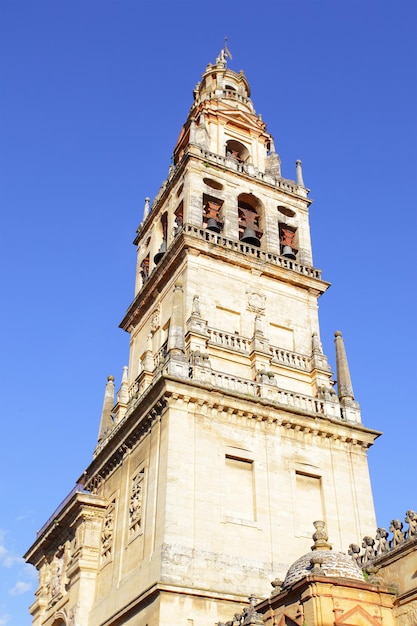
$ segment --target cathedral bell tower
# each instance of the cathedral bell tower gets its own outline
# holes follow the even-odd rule
[[[53,625],[57,615],[63,614],[62,623],[87,625],[212,626],[239,611],[249,595],[263,597],[270,592],[270,580],[284,575],[290,564],[310,547],[312,522],[324,519],[337,550],[345,550],[354,538],[368,534],[376,527],[366,453],[378,434],[362,426],[359,404],[355,401],[341,332],[336,332],[337,392],[320,339],[317,301],[329,286],[313,263],[309,224],[309,191],[304,185],[300,160],[296,164],[294,181],[282,177],[280,158],[264,121],[254,110],[246,77],[227,68],[227,50],[222,50],[214,65],[209,64],[194,91],[194,101],[178,139],[168,176],[152,203],[146,198],[144,216],[136,234],[137,262],[135,297],[120,325],[130,336],[130,358],[115,399],[114,378],[108,378],[98,441],[92,462],[69,497],[44,527],[26,557],[40,569],[40,585],[32,612],[35,624]]]

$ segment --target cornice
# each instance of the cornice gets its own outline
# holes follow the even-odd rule
[[[214,388],[210,385],[188,379],[184,380],[170,375],[163,374],[131,405],[125,417],[109,434],[97,455],[79,480],[83,482],[87,488],[95,488],[122,463],[125,456],[151,429],[154,423],[162,418],[166,409],[178,405],[189,405],[193,412],[212,420],[218,419],[228,423],[281,431],[281,435],[301,440],[314,437],[321,441],[322,445],[338,445],[365,450],[371,446],[380,433],[358,424],[352,424],[335,420],[295,407],[280,405],[263,398],[252,398],[238,392]]]
[[[331,419],[327,417],[295,407],[273,403],[264,398],[256,398],[250,399],[246,395],[228,390],[220,389],[195,381],[186,381],[169,376],[164,376],[165,381],[171,381],[175,386],[171,387],[167,384],[166,396],[168,408],[172,403],[194,404],[202,415],[215,412],[217,417],[228,421],[233,424],[242,423],[249,425],[255,423],[262,423],[266,429],[271,426],[295,433],[302,438],[306,436],[315,436],[328,441],[332,441],[368,449],[382,432],[367,428],[360,424],[354,424]],[[201,392],[210,393],[209,397],[201,397]]]
[[[71,528],[77,518],[81,516],[85,519],[95,519],[98,513],[103,513],[108,502],[95,494],[88,493],[84,491],[74,491],[70,498],[62,503],[42,528],[39,532],[37,538],[30,548],[24,556],[26,561],[35,565],[44,554],[55,547],[64,543],[69,537]]]

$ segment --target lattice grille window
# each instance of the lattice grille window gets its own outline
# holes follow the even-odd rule
[[[142,470],[133,477],[131,485],[131,491],[129,505],[129,536],[130,538],[142,531],[142,512],[143,494],[144,470]]]

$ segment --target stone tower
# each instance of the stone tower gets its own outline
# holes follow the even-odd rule
[[[335,334],[338,386],[335,394],[331,370],[321,347],[317,300],[329,287],[313,264],[310,238],[308,189],[304,185],[300,160],[296,164],[295,181],[282,178],[280,159],[262,118],[255,113],[246,76],[227,68],[227,50],[222,50],[214,65],[209,64],[194,91],[194,101],[178,139],[169,173],[152,203],[146,198],[144,216],[136,235],[137,264],[135,297],[120,325],[130,336],[130,358],[115,399],[114,377],[108,377],[97,446],[92,460],[74,489],[41,530],[25,558],[39,569],[40,583],[31,611],[35,625],[84,625],[211,626],[230,617],[252,593],[261,598],[270,592],[269,580],[284,576],[290,564],[310,547],[313,520],[325,520],[336,549],[344,550],[354,538],[368,534],[376,527],[366,452],[378,434],[364,427],[354,396],[341,332]]]

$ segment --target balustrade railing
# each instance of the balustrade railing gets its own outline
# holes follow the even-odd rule
[[[194,367],[191,371],[191,378],[217,388],[236,392],[255,397],[262,397],[287,407],[291,407],[318,414],[325,415],[325,405],[322,400],[312,397],[292,392],[279,389],[272,384],[266,385],[262,383],[223,373],[209,369],[211,368]]]
[[[310,371],[310,360],[308,357],[290,351],[275,347],[270,347],[270,351],[272,355],[272,362],[277,362],[280,364],[287,365],[305,371]]]
[[[249,164],[244,164],[237,162],[225,156],[214,153],[203,148],[200,148],[200,154],[208,164],[211,162],[224,167],[232,169],[241,173],[244,173],[253,178],[272,184],[276,187],[292,193],[298,193],[298,188],[295,182],[285,179],[277,178],[267,173],[263,173],[253,166]]]
[[[167,354],[167,350],[168,342],[167,339],[162,345],[160,349],[158,350],[154,356],[154,361],[155,369],[157,370],[161,368],[165,362]]]
[[[195,225],[189,224],[183,224],[183,232],[198,239],[221,246],[227,249],[246,254],[263,261],[268,262],[280,267],[291,270],[300,274],[319,279],[321,278],[321,271],[315,268],[302,265],[292,260],[282,256],[265,251],[255,246],[252,246],[244,242],[227,238],[222,235]]]
[[[209,343],[232,349],[238,351],[248,354],[250,353],[250,345],[251,341],[248,339],[239,335],[228,333],[212,328],[207,328],[207,332],[209,336]]]

